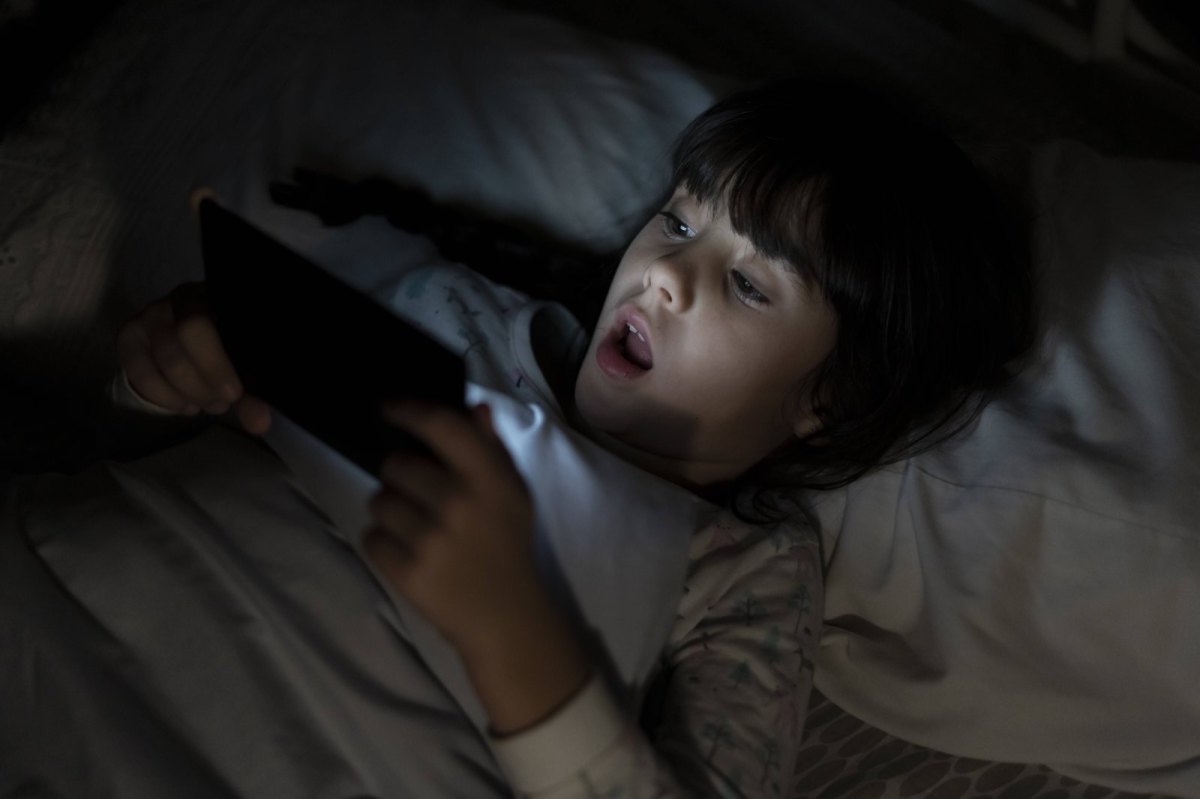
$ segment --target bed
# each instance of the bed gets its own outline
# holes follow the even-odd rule
[[[207,182],[244,215],[364,290],[384,294],[408,266],[430,256],[429,245],[371,218],[337,229],[271,203],[266,186],[301,164],[353,178],[377,176],[424,187],[439,202],[480,211],[594,254],[613,249],[638,225],[657,192],[672,138],[692,115],[735,86],[779,70],[872,76],[946,119],[979,159],[1033,197],[1046,329],[1025,380],[996,402],[961,441],[896,465],[818,502],[828,581],[825,644],[799,761],[804,771],[798,798],[1016,797],[1200,796],[1200,639],[1193,617],[1200,603],[1199,411],[1200,225],[1200,122],[1185,53],[1167,50],[1131,22],[1128,47],[1095,63],[1077,61],[1081,10],[1059,13],[1057,51],[989,17],[985,3],[752,3],[731,13],[718,3],[605,4],[257,0],[251,3],[129,0],[80,8],[47,1],[3,4],[3,35],[27,45],[28,80],[12,96],[0,146],[0,401],[5,409],[0,470],[7,482],[81,471],[101,457],[141,458],[174,441],[195,443],[195,428],[132,418],[98,436],[118,325],[147,302],[202,273],[186,190]],[[4,781],[22,726],[10,715],[0,722],[0,794],[53,795],[44,784]],[[257,795],[308,791],[302,775],[281,774]],[[186,736],[163,762],[190,769]],[[319,773],[332,796],[346,758]],[[216,780],[196,795],[242,795]],[[10,645],[0,653],[10,667],[20,656]],[[1029,2],[1033,18],[1054,6]],[[21,602],[10,581],[4,602]]]

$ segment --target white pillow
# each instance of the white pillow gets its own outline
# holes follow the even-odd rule
[[[1030,173],[1037,201],[1037,252],[1045,331],[1036,364],[987,409],[970,435],[821,498],[827,573],[826,629],[816,671],[817,688],[853,714],[899,737],[944,751],[990,760],[1045,763],[1082,780],[1192,797],[1200,780],[1200,623],[1200,326],[1200,166],[1103,157],[1083,146],[1059,143],[1037,148]]]

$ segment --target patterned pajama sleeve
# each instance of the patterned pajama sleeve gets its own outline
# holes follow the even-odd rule
[[[699,533],[693,545],[691,568],[673,633],[648,701],[647,733],[622,711],[597,679],[538,729],[491,743],[519,795],[540,799],[678,797],[792,797],[796,785],[795,761],[812,683],[812,654],[817,642],[821,613],[820,561],[815,536],[806,533],[752,530],[722,515],[722,519]]]

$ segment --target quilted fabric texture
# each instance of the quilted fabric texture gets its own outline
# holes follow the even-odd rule
[[[799,770],[803,776],[793,799],[1173,799],[1163,794],[1135,794],[1087,784],[1056,773],[1044,765],[999,763],[950,755],[905,742],[867,724],[844,711],[814,690],[808,714],[805,735],[799,755]]]

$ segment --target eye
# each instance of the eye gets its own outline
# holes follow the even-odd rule
[[[667,211],[663,211],[658,214],[662,219],[662,229],[664,234],[669,238],[675,240],[685,240],[694,238],[695,234],[694,230],[673,213]]]
[[[759,291],[743,274],[736,270],[731,270],[730,275],[730,282],[736,295],[744,302],[750,305],[764,305],[769,303],[769,299]]]

